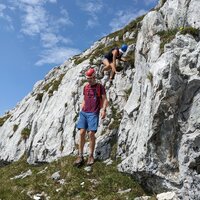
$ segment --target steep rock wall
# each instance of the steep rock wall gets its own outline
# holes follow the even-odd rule
[[[199,162],[199,139],[200,135],[199,124],[200,115],[199,110],[200,79],[199,72],[200,35],[194,36],[190,34],[182,34],[178,31],[188,27],[200,28],[198,10],[200,5],[198,1],[182,1],[170,0],[165,2],[163,6],[147,14],[142,21],[141,31],[139,32],[136,47],[136,60],[135,64],[136,70],[132,87],[132,92],[124,110],[124,115],[120,126],[118,146],[118,154],[123,160],[119,166],[119,170],[125,172],[136,175],[141,182],[148,187],[157,192],[170,189],[178,191],[180,198],[191,199],[200,199],[198,183],[200,179]],[[164,46],[164,52],[159,48],[162,42],[158,32],[170,30],[168,29],[178,29],[176,34],[174,39]]]

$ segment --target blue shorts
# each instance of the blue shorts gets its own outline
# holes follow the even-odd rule
[[[77,128],[80,129],[86,129],[88,131],[92,131],[96,132],[98,127],[99,121],[99,113],[93,113],[89,112],[89,113],[81,111],[79,115],[79,119],[77,124]]]

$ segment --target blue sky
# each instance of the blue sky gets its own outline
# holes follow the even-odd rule
[[[142,15],[152,8],[157,4],[158,0],[0,0],[0,65],[1,69],[0,76],[0,115],[12,108],[30,92],[31,92],[34,84],[39,80],[43,79],[50,69],[61,64],[70,57],[80,53],[91,46],[94,42],[106,35],[123,27],[135,18]]]

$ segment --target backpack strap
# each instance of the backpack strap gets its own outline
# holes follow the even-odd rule
[[[85,91],[86,89],[89,85],[89,83],[86,83],[83,90],[84,92],[85,95]]]
[[[101,84],[99,83],[97,83],[97,96],[100,97],[101,97]]]
[[[101,93],[102,95],[101,90],[101,84],[99,83],[97,83],[97,95],[100,99],[100,109],[104,108],[103,107],[103,103]]]

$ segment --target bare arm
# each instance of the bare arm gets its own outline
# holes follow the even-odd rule
[[[127,60],[127,59],[123,57],[121,58],[120,59],[120,60],[126,62]]]
[[[81,105],[81,109],[83,109],[85,106],[85,100],[83,100]]]
[[[116,69],[116,59],[118,52],[116,49],[114,50],[113,51],[113,64],[112,68],[113,66],[112,70],[115,74],[117,72]]]

